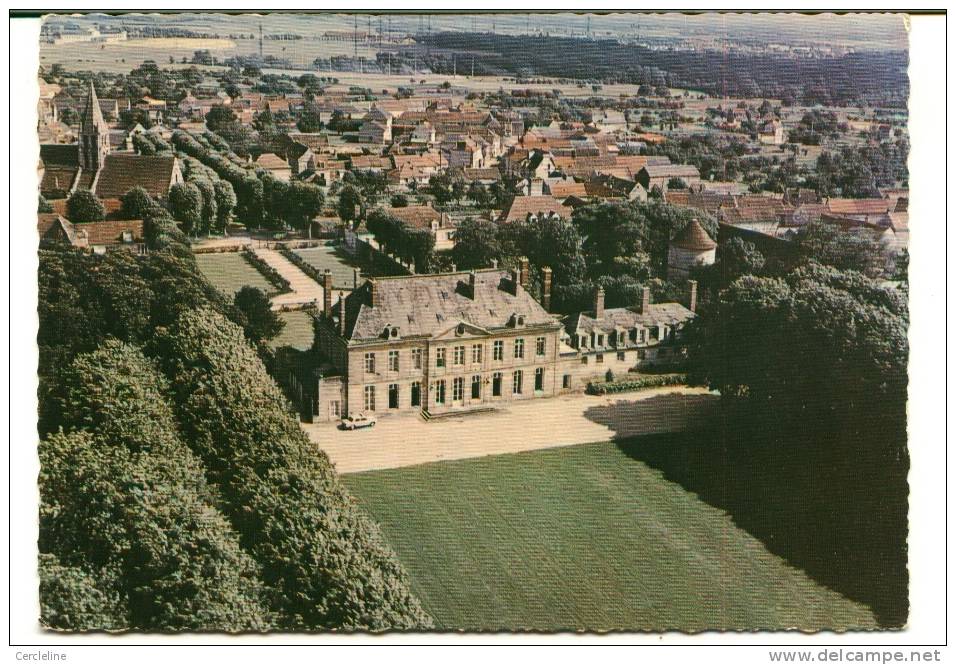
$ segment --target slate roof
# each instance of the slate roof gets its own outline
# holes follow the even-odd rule
[[[834,214],[851,215],[876,215],[888,212],[893,209],[894,205],[889,200],[881,198],[860,199],[842,198],[829,198],[826,203],[828,210]]]
[[[79,148],[77,143],[71,144],[40,144],[40,158],[47,168],[52,166],[75,167],[79,167]]]
[[[653,178],[672,177],[686,177],[699,178],[700,176],[697,167],[691,165],[675,164],[653,164],[649,163],[641,169],[646,172],[648,176]]]
[[[120,198],[133,187],[141,186],[154,198],[167,196],[176,166],[176,158],[171,155],[141,155],[118,153],[111,153],[106,156],[97,178],[95,193],[99,198]]]
[[[559,325],[557,319],[544,310],[523,288],[517,287],[517,296],[511,291],[513,282],[509,272],[500,270],[475,271],[476,284],[474,298],[469,292],[469,272],[401,277],[379,278],[374,282],[380,305],[371,308],[371,282],[367,282],[346,296],[346,338],[353,340],[371,340],[383,337],[385,326],[399,327],[401,337],[441,335],[461,322],[491,330],[508,328],[513,314],[524,315],[526,326]]]
[[[607,333],[622,329],[627,330],[639,327],[647,328],[652,326],[681,324],[695,317],[694,313],[679,303],[661,303],[649,305],[648,311],[642,312],[636,308],[613,308],[605,309],[603,318],[595,319],[592,312],[582,312],[572,317],[567,321],[566,329],[570,335],[588,335],[594,331]]]

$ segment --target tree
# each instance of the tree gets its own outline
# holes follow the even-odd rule
[[[238,124],[238,120],[234,112],[230,107],[219,104],[211,107],[209,111],[205,114],[205,122],[208,128],[214,132],[218,132],[223,129],[229,128]]]
[[[81,223],[105,220],[105,209],[102,203],[91,191],[83,189],[77,189],[70,196],[67,202],[67,215],[70,221],[76,223]]]
[[[109,588],[113,585],[98,578],[80,566],[63,566],[56,556],[48,553],[40,553],[39,558],[39,584],[40,620],[43,625],[51,629],[81,631],[106,630],[122,630],[130,628],[127,616],[128,610],[118,594]]]
[[[203,177],[195,177],[190,180],[198,189],[202,198],[201,221],[200,227],[196,229],[196,233],[208,233],[211,228],[215,225],[218,218],[218,209],[214,186],[212,182],[207,178]]]
[[[221,230],[225,230],[232,219],[237,202],[236,196],[232,186],[227,180],[216,180],[213,185],[216,202],[217,216],[217,227]]]
[[[315,184],[299,181],[293,181],[290,186],[289,191],[292,215],[290,220],[295,228],[300,229],[306,228],[311,239],[312,222],[315,217],[320,214],[325,204],[325,197],[321,188]]]
[[[687,185],[685,181],[678,177],[673,177],[668,180],[667,187],[670,190],[683,190],[687,189]]]
[[[405,194],[397,193],[391,197],[390,202],[391,207],[396,208],[402,208],[408,206],[408,198]]]
[[[843,270],[854,270],[872,277],[882,274],[886,265],[885,249],[876,236],[866,228],[844,230],[839,225],[820,221],[811,225],[798,236],[796,240],[800,255],[807,261],[811,260]]]
[[[313,103],[306,103],[297,121],[296,125],[300,132],[308,133],[319,132],[322,128],[322,123],[319,109]]]
[[[142,186],[137,186],[127,191],[121,198],[121,213],[125,219],[143,219],[155,203],[146,190]]]
[[[357,219],[358,211],[363,205],[363,200],[359,192],[354,186],[346,185],[339,192],[337,206],[336,210],[341,220],[347,224],[351,224]]]
[[[503,259],[503,250],[498,238],[498,226],[493,222],[487,220],[468,218],[461,222],[456,229],[455,236],[455,244],[452,250],[452,254],[455,264],[462,269],[486,268],[491,266],[493,261]]]
[[[492,202],[492,196],[485,185],[479,181],[474,181],[469,185],[466,196],[469,200],[473,201],[476,206],[482,208],[488,208]]]
[[[156,349],[172,382],[172,390],[184,437],[206,465],[208,478],[219,487],[223,508],[243,537],[243,545],[262,565],[265,581],[274,592],[280,627],[289,630],[341,628],[370,630],[428,628],[432,623],[410,591],[406,574],[377,529],[346,493],[325,456],[318,454],[287,408],[285,397],[267,373],[256,351],[249,345],[239,327],[210,310],[184,311],[176,323],[158,335]]]
[[[243,328],[247,339],[256,344],[274,339],[285,327],[285,321],[279,317],[277,313],[272,310],[269,298],[262,290],[249,286],[244,286],[234,295],[234,303],[241,315],[243,322]]]
[[[169,197],[170,210],[176,220],[182,223],[183,231],[188,234],[195,234],[201,227],[203,223],[203,195],[195,183],[186,183],[177,183],[170,188]]]
[[[161,630],[260,630],[269,626],[269,612],[262,603],[263,591],[255,562],[239,547],[237,535],[216,507],[200,463],[179,439],[172,412],[165,396],[166,384],[154,365],[132,346],[111,340],[94,353],[77,356],[59,389],[63,430],[46,438],[40,445],[41,475],[40,551],[53,554],[64,564],[104,572],[111,591],[126,603],[129,628]]]

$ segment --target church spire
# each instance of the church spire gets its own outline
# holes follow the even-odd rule
[[[109,150],[109,129],[103,117],[95,89],[91,80],[86,101],[86,105],[81,116],[79,135],[79,163],[82,168],[94,171],[101,167]]]

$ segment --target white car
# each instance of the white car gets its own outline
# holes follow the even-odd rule
[[[346,417],[341,420],[341,425],[342,429],[349,430],[362,429],[360,428],[373,427],[376,423],[376,419],[372,416],[362,413],[358,413]]]

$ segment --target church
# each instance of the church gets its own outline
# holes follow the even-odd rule
[[[143,187],[153,198],[164,199],[173,185],[183,181],[180,165],[173,154],[139,155],[129,151],[116,151],[111,148],[110,129],[105,120],[94,88],[91,82],[78,129],[78,142],[74,144],[59,144],[49,143],[40,145],[40,193],[49,200],[68,198],[77,189],[91,190],[99,199],[117,199],[136,186]]]

